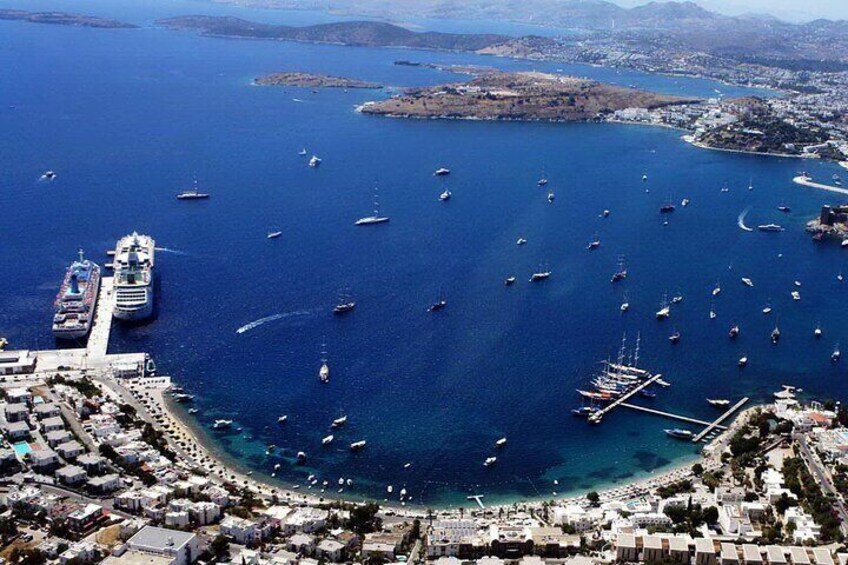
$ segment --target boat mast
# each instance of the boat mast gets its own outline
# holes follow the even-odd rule
[[[634,355],[634,362],[633,366],[638,368],[639,354],[640,346],[641,334],[642,333],[638,332],[637,335],[636,345]]]

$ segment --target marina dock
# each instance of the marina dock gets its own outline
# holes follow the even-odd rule
[[[635,410],[660,416],[666,418],[673,419],[688,423],[706,426],[712,426],[714,423],[684,416],[658,410],[646,407],[626,403],[622,403],[621,406]],[[717,427],[721,426],[713,426]]]
[[[793,182],[800,185],[808,187],[815,188],[844,195],[848,195],[848,189],[838,187],[830,185],[815,182],[808,178],[802,175],[800,175],[793,178]]]
[[[692,441],[696,443],[700,441],[714,429],[718,428],[727,429],[719,424],[729,417],[746,403],[749,399],[748,397],[744,397],[720,416],[717,419],[701,432],[694,437]]]
[[[624,403],[633,396],[652,384],[661,378],[662,374],[658,374],[652,376],[641,383],[637,386],[631,389],[606,407],[588,417],[588,421],[595,424],[600,423],[605,415]]]

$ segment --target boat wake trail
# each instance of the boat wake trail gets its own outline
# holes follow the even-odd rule
[[[155,251],[169,253],[177,255],[187,256],[189,254],[188,253],[181,251],[164,247],[155,247]]]
[[[737,224],[743,231],[750,232],[755,231],[751,228],[746,226],[744,223],[745,218],[747,214],[752,208],[748,206],[741,212],[737,219]]]
[[[242,334],[247,332],[269,322],[291,317],[297,317],[309,315],[309,311],[302,310],[300,311],[296,311],[276,314],[264,317],[249,323],[235,330],[237,334]]]

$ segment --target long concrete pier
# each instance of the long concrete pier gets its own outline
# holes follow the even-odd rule
[[[747,403],[749,399],[748,397],[744,397],[720,416],[702,431],[693,438],[693,443],[696,443],[700,441],[714,429],[719,428],[719,424],[729,417],[746,403]]]
[[[800,175],[793,178],[794,183],[804,186],[841,194],[848,195],[848,189],[838,187],[830,185],[814,182],[810,178]]]
[[[589,416],[588,420],[592,423],[600,423],[604,415],[613,410],[617,407],[624,404],[631,397],[661,378],[662,374],[657,374],[644,381],[601,410]]]
[[[87,362],[93,365],[105,364],[111,330],[114,304],[114,278],[105,276],[101,281],[100,289],[93,324],[89,336],[86,348]]]
[[[671,413],[650,408],[626,403],[622,403],[621,406],[635,410],[685,422],[705,426],[710,426],[714,423],[698,419]],[[717,428],[721,426],[713,426]]]

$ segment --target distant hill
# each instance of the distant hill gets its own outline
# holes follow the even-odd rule
[[[22,10],[4,9],[0,9],[0,20],[20,20],[35,23],[84,27],[103,28],[115,29],[118,28],[128,29],[137,27],[137,26],[111,19],[85,15],[60,12],[34,12]]]
[[[475,51],[511,39],[507,36],[492,34],[458,34],[435,32],[415,32],[389,23],[372,21],[362,21],[340,22],[300,27],[266,24],[230,17],[192,15],[157,20],[156,24],[167,28],[195,30],[207,35],[233,37],[256,38],[377,47],[406,47],[460,51]]]

